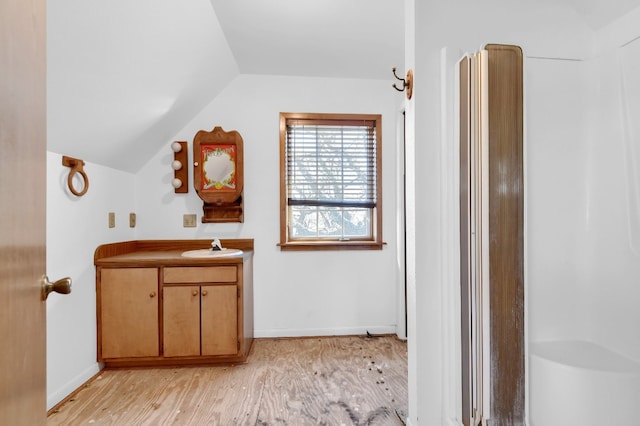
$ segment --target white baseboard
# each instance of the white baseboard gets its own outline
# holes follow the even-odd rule
[[[101,364],[96,363],[73,378],[65,384],[62,387],[47,395],[47,411],[62,401],[86,383],[86,382],[101,371]]]
[[[449,419],[445,421],[444,425],[447,426],[464,426],[463,423],[462,423],[457,420],[453,419]],[[406,421],[406,426],[413,426],[413,423],[412,423],[410,418],[407,418]]]
[[[366,335],[367,331],[372,334],[396,334],[396,326],[371,326],[369,327],[345,327],[331,328],[299,329],[292,328],[284,329],[254,329],[254,337],[259,338],[299,337],[334,336],[359,335]]]

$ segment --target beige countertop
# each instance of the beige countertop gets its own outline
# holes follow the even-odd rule
[[[131,241],[102,245],[97,248],[94,257],[94,264],[98,266],[121,267],[144,266],[196,266],[234,264],[241,264],[244,260],[253,255],[253,240],[221,240],[224,248],[237,248],[243,251],[242,255],[205,258],[183,257],[181,253],[190,250],[209,248],[211,240],[159,240]]]

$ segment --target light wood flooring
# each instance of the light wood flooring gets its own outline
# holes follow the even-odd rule
[[[396,411],[407,412],[407,358],[406,343],[392,336],[368,337],[353,336],[292,339],[256,339],[246,365],[120,370],[105,370],[93,381],[48,417],[48,425],[306,425],[403,425]]]

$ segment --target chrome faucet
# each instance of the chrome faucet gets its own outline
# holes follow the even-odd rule
[[[218,251],[222,250],[222,246],[220,240],[217,238],[216,238],[212,241],[211,246],[211,250],[214,251]]]

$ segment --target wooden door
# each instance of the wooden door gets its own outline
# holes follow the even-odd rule
[[[98,299],[99,313],[100,346],[98,350],[100,360],[112,358],[148,357],[159,357],[159,323],[158,268],[100,268],[99,273]]]
[[[237,287],[234,283],[233,285],[220,285],[202,286],[201,305],[201,340],[202,355],[230,355],[235,354],[239,351],[238,340],[238,304]]]
[[[46,175],[46,62],[45,1],[3,0],[0,5],[0,145],[2,152],[0,163],[0,334],[2,341],[0,348],[0,425],[40,425],[46,423],[46,345],[45,340],[46,305],[41,299],[40,279],[45,273],[46,262],[45,201]]]
[[[165,357],[188,356],[200,356],[200,286],[164,286],[163,291],[163,354]]]

